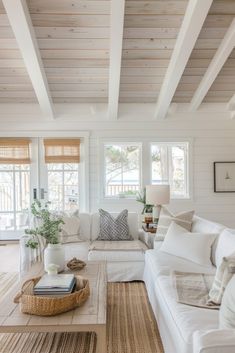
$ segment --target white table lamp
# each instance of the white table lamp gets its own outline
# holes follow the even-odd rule
[[[147,185],[146,188],[146,204],[151,205],[153,205],[153,222],[156,223],[158,222],[161,206],[161,205],[168,204],[170,201],[170,187],[169,185],[165,185],[159,184],[161,185]]]

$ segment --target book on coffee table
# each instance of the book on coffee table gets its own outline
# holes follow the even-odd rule
[[[75,278],[73,274],[66,274],[50,275],[44,274],[34,288],[34,294],[39,295],[59,295],[68,294],[72,292],[74,288],[75,284]]]

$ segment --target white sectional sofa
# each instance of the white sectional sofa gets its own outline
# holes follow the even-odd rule
[[[160,250],[161,246],[161,242],[155,242],[155,249],[147,251],[145,255],[145,262],[144,279],[152,308],[157,321],[161,337],[164,345],[165,353],[235,353],[235,330],[219,330],[219,311],[215,310],[199,308],[178,303],[176,299],[176,295],[171,276],[171,271],[176,270],[186,272],[206,273],[214,275],[216,270],[216,266],[223,257],[228,255],[235,250],[235,235],[234,231],[226,230],[224,226],[198,217],[194,217],[192,229],[192,232],[209,233],[218,233],[219,235],[212,248],[211,258],[215,266],[208,267],[204,267],[178,257],[165,253]]]

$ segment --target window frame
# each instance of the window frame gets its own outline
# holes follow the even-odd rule
[[[186,192],[185,196],[180,195],[180,196],[175,195],[171,193],[171,197],[170,195],[171,200],[187,200],[192,199],[192,189],[193,191],[192,180],[192,140],[187,139],[180,139],[178,140],[156,140],[152,141],[149,143],[150,165],[150,183],[151,185],[153,179],[152,172],[152,146],[155,145],[161,145],[169,147],[173,147],[179,145],[185,146],[186,144],[186,165],[184,166],[185,170],[186,180]],[[167,161],[168,177],[168,181],[170,185],[171,183],[172,165],[172,153],[169,153],[169,148],[167,150]]]
[[[142,142],[138,140],[139,141],[128,139],[119,139],[111,138],[113,139],[109,139],[100,141],[100,165],[101,171],[100,176],[101,174],[100,185],[100,199],[103,200],[117,201],[118,200],[136,200],[136,196],[130,196],[132,195],[126,196],[117,196],[119,195],[113,196],[107,196],[106,193],[106,185],[105,178],[106,180],[105,171],[105,146],[110,145],[132,146],[136,146],[139,147],[139,176],[140,190],[142,189],[143,185],[142,168],[143,144]]]

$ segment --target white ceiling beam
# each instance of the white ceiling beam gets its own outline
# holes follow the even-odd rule
[[[160,119],[165,119],[167,112],[180,80],[186,66],[189,58],[194,47],[203,24],[208,13],[213,0],[189,0],[189,3],[187,7],[186,11],[176,42],[165,76],[159,95],[155,114],[155,118]]]
[[[123,29],[124,25],[125,0],[111,0],[111,13],[110,36],[110,54],[109,77],[108,116],[109,120],[117,120],[118,116],[119,95],[120,85],[121,66],[122,58]]]
[[[25,64],[28,73],[30,78],[41,109],[44,115],[49,118],[54,118],[53,105],[47,80],[45,72],[39,50],[37,43],[35,34],[34,30],[27,5],[25,0],[2,0],[11,26],[13,31]]]
[[[234,48],[235,42],[235,20],[234,18],[225,35],[212,60],[211,61],[209,66],[198,87],[194,94],[189,107],[190,111],[196,111],[200,105],[208,92],[211,86],[215,80],[225,63]]]

